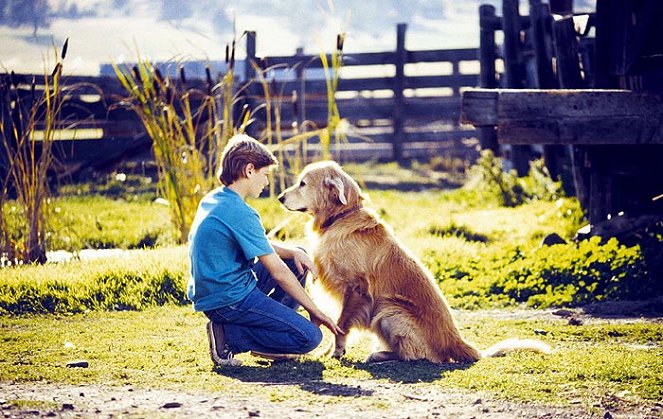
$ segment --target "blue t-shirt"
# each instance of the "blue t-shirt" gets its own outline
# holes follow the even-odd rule
[[[191,265],[191,275],[188,285],[187,294],[196,311],[206,311],[224,307],[242,300],[256,285],[255,275],[252,270],[256,257],[273,253],[273,249],[267,238],[258,213],[252,208],[234,191],[226,187],[220,187],[205,195],[200,202],[189,235],[189,253]]]

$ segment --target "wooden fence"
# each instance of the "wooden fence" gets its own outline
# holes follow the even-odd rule
[[[459,122],[461,93],[465,88],[479,86],[478,49],[406,50],[405,43],[407,26],[401,23],[397,28],[397,45],[394,51],[344,54],[342,74],[336,97],[341,117],[345,119],[348,142],[336,150],[335,158],[346,160],[378,159],[402,161],[412,158],[423,158],[440,155],[473,159],[476,155],[478,141],[474,128],[469,125],[461,126]],[[89,166],[99,168],[150,150],[150,141],[136,116],[131,112],[114,105],[127,95],[114,76],[84,77],[69,76],[64,79],[69,92],[63,116],[74,129],[64,133],[58,144],[58,158],[68,165],[70,172]],[[256,57],[256,32],[248,32],[245,37],[247,56],[238,83],[243,83],[244,102],[256,107],[265,100],[252,61],[269,78],[271,93],[278,92],[272,99],[280,108],[283,129],[287,130],[296,121],[300,127],[305,120],[320,127],[327,125],[327,90],[321,58],[316,54],[306,55],[300,48],[294,56]],[[257,112],[251,133],[258,137],[264,132],[266,116],[264,110]],[[31,80],[37,80],[37,90],[41,76],[15,75],[14,80],[25,87],[23,94],[29,94]],[[187,86],[205,83],[201,80],[187,80]],[[296,105],[291,102],[292,97],[297,97]]]
[[[663,213],[663,178],[660,174],[660,165],[663,158],[663,132],[661,128],[663,96],[663,46],[653,34],[663,25],[663,3],[656,0],[636,2],[604,1],[592,14],[574,15],[571,7],[558,9],[561,2],[529,0],[529,16],[519,16],[519,0],[502,0],[502,17],[495,16],[495,9],[489,5],[481,6],[481,47],[482,67],[481,88],[464,91],[461,119],[478,126],[483,147],[499,145],[526,149],[534,145],[542,145],[547,165],[563,174],[563,166],[554,160],[565,153],[576,195],[587,212],[590,224],[598,224],[616,220],[611,235],[618,231],[636,236],[637,223],[625,222],[624,218],[655,214],[660,218]],[[505,83],[498,83],[494,76],[494,33],[497,29],[503,31]],[[520,40],[531,39],[529,50]],[[553,19],[552,12],[564,17]]]

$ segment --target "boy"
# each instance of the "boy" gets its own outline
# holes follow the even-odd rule
[[[233,359],[233,354],[249,351],[258,353],[278,355],[306,353],[318,346],[323,336],[318,326],[324,325],[334,334],[343,333],[337,325],[315,305],[303,288],[308,270],[315,274],[315,264],[303,250],[268,241],[258,213],[243,201],[248,196],[257,198],[268,183],[269,170],[278,163],[276,158],[265,146],[247,135],[237,135],[230,139],[222,154],[218,177],[223,185],[202,198],[190,230],[189,241],[190,246],[191,276],[188,286],[188,296],[197,311],[203,311],[209,319],[207,326],[211,358],[215,365],[240,365],[241,361]],[[300,305],[309,313],[310,321],[294,311]]]

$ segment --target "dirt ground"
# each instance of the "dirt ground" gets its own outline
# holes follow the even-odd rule
[[[372,407],[358,406],[352,397],[326,404],[299,406],[292,402],[273,403],[231,396],[186,393],[162,390],[150,390],[92,385],[80,386],[31,383],[14,384],[3,382],[0,387],[2,415],[7,418],[42,417],[77,418],[177,418],[181,417],[204,418],[320,418],[345,419],[359,417],[363,419],[384,418],[602,418],[649,418],[663,417],[663,405],[657,405],[651,408],[628,404],[619,400],[603,400],[588,410],[580,406],[560,408],[521,404],[492,400],[478,393],[439,391],[433,389],[413,390],[406,384],[361,382],[346,388],[348,392],[372,395]],[[29,405],[19,408],[13,400],[32,401]],[[329,383],[320,383],[320,390],[322,394]]]
[[[663,401],[646,407],[615,396],[598,400],[591,406],[584,406],[579,403],[564,407],[556,407],[517,403],[494,399],[484,393],[416,386],[402,383],[388,383],[363,380],[336,386],[324,381],[306,383],[307,389],[320,396],[331,396],[327,399],[320,397],[320,402],[303,404],[296,401],[272,402],[262,399],[258,400],[241,396],[250,393],[241,391],[216,394],[94,385],[81,386],[43,383],[22,383],[0,382],[0,411],[5,418],[44,417],[77,418],[172,418],[186,417],[203,418],[322,418],[340,419],[359,418],[363,419],[386,418],[552,418],[663,418]],[[560,316],[588,323],[596,320],[610,318],[616,321],[637,321],[644,313],[649,321],[663,322],[659,301],[653,303],[605,306],[598,312],[590,307],[583,311],[560,311],[546,310],[519,312],[496,310],[490,314],[494,317],[537,317]],[[303,383],[247,383],[237,382],[238,390],[243,386],[298,386]],[[472,312],[465,312],[464,316],[470,316]]]

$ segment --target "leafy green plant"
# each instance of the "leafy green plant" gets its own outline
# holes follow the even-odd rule
[[[48,238],[47,229],[51,215],[50,204],[49,172],[54,162],[52,148],[56,131],[66,128],[60,116],[64,98],[64,88],[61,82],[63,67],[63,61],[66,56],[68,40],[64,44],[60,55],[54,46],[53,53],[56,64],[52,72],[44,71],[43,79],[39,80],[33,79],[28,88],[20,81],[14,73],[2,75],[0,79],[0,99],[2,107],[0,114],[0,137],[4,159],[0,160],[0,247],[0,255],[6,260],[21,263],[45,262]],[[43,83],[42,93],[36,94],[36,83]]]
[[[470,179],[466,186],[467,189],[472,189],[501,206],[512,207],[534,200],[554,200],[564,196],[560,181],[554,181],[550,176],[542,160],[536,160],[530,163],[530,170],[528,176],[519,178],[514,170],[505,171],[502,160],[494,155],[491,150],[483,150],[476,164],[470,168]]]
[[[430,250],[425,256],[426,263],[430,266],[444,293],[456,305],[462,307],[485,306],[523,303],[535,307],[543,308],[553,306],[575,306],[605,301],[644,299],[660,295],[661,279],[650,275],[647,266],[647,262],[638,246],[627,247],[612,239],[603,244],[598,237],[576,243],[539,247],[526,252],[519,245],[499,251],[485,252],[479,257],[467,255],[461,257],[446,255]]]

